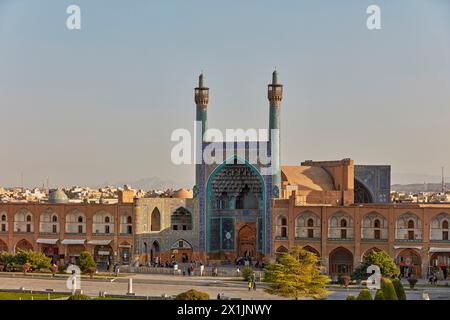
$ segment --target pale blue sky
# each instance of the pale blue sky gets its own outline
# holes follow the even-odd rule
[[[209,125],[219,128],[267,128],[268,122],[266,87],[275,65],[286,88],[282,109],[282,164],[297,164],[306,159],[329,160],[350,157],[360,164],[391,164],[393,174],[410,173],[440,175],[440,166],[450,167],[450,0],[363,0],[293,1],[237,0],[231,1],[189,0],[131,1],[0,0],[0,186],[20,185],[23,171],[25,185],[41,185],[48,175],[52,187],[60,185],[94,185],[157,176],[191,187],[194,181],[194,167],[170,164],[170,135],[173,129],[183,127],[192,129],[195,112],[193,93],[199,71],[203,70],[210,88]],[[75,3],[81,7],[82,23],[80,32],[66,30],[66,7]],[[366,28],[366,7],[374,3],[381,7],[382,30],[370,31]]]

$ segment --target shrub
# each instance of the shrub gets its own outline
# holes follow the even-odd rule
[[[25,275],[31,268],[31,264],[27,262],[23,264],[22,267],[22,271]]]
[[[381,289],[383,292],[385,300],[398,300],[392,281],[386,278],[382,278],[381,281]]]
[[[393,285],[397,296],[398,300],[406,300],[406,296],[403,285],[399,279],[393,279],[392,282]]]
[[[399,270],[393,259],[387,253],[383,251],[377,252],[373,251],[366,257],[365,257],[363,262],[356,268],[352,274],[352,278],[356,280],[364,280],[368,278],[367,269],[370,265],[375,265],[379,266],[382,276],[388,277],[392,277],[399,274]]]
[[[86,251],[82,252],[81,252],[79,257],[78,264],[82,272],[87,272],[89,268],[96,268],[96,264],[92,255],[92,254]]]
[[[410,277],[412,278],[408,278],[408,282],[410,286],[411,289],[414,289],[415,285],[418,281],[416,278]]]
[[[246,266],[242,271],[242,275],[244,279],[244,280],[249,281],[253,273],[253,269],[250,266]]]
[[[340,277],[340,281],[341,285],[343,285],[346,289],[350,283],[351,279],[351,277],[347,275],[343,275]]]
[[[209,300],[209,294],[192,289],[191,290],[178,294],[175,299],[178,300]]]
[[[384,294],[382,290],[381,289],[377,289],[374,300],[385,300]]]
[[[51,258],[47,257],[44,253],[40,252],[35,252],[31,250],[18,250],[18,252],[13,256],[13,260],[15,264],[23,265],[26,263],[30,263],[30,269],[34,270],[39,269],[48,269],[51,265]]]
[[[75,294],[70,296],[69,296],[68,300],[91,300],[91,298],[89,296],[81,294]]]
[[[346,299],[347,300],[356,300],[356,297],[353,295],[348,295]]]
[[[359,294],[357,298],[357,300],[373,300],[373,299],[368,289],[362,289]]]

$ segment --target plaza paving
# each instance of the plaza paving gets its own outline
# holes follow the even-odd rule
[[[136,295],[145,296],[160,297],[162,294],[173,295],[192,289],[196,289],[208,293],[212,299],[215,299],[218,293],[222,292],[228,297],[248,300],[253,299],[272,300],[281,298],[264,292],[265,284],[257,283],[257,291],[249,291],[246,282],[240,281],[236,278],[204,277],[175,276],[171,275],[149,274],[128,274],[121,277],[107,280],[103,279],[89,280],[91,279],[82,279],[81,288],[86,295],[97,296],[100,291],[105,291],[110,294],[126,294],[128,285],[128,278],[133,278],[133,290]],[[22,287],[28,290],[40,290],[53,289],[58,292],[69,292],[66,286],[66,278],[50,279],[52,278],[43,279],[34,274],[34,277],[17,275],[15,277],[3,275],[0,279],[0,289],[18,289]],[[428,292],[431,300],[450,300],[450,287],[420,287],[413,291],[406,289],[408,299],[422,300],[422,294],[425,289]],[[347,289],[334,287],[329,289],[330,294],[328,300],[344,300],[350,294],[357,296],[360,290],[357,288],[349,288]]]

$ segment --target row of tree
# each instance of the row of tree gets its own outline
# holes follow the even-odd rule
[[[18,250],[16,253],[0,252],[0,271],[22,271],[25,273],[30,271],[43,270],[49,270],[54,274],[58,271],[58,267],[51,264],[51,258],[47,257],[44,253],[31,250]],[[82,272],[86,272],[92,274],[96,272],[96,263],[91,253],[86,251],[81,253],[78,259],[77,264]]]

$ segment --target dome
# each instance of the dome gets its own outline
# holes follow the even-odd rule
[[[62,189],[57,189],[49,194],[49,197],[48,202],[54,204],[61,204],[68,203],[69,200],[67,196]]]
[[[331,191],[337,190],[335,188],[333,179],[329,173],[324,169],[320,167],[312,166],[282,166],[282,181],[286,184],[297,185],[300,190]]]
[[[191,190],[183,189],[179,189],[173,193],[173,198],[179,198],[186,199],[193,198],[193,192]]]

